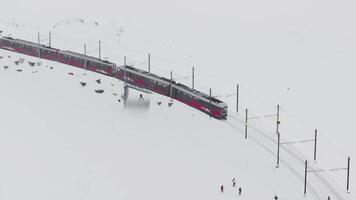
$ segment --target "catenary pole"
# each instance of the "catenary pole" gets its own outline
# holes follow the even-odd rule
[[[315,129],[315,133],[314,146],[314,161],[316,161],[317,155],[317,129]]]
[[[236,95],[237,96],[236,101],[236,111],[238,114],[239,102],[239,84],[237,84],[237,88]]]
[[[38,43],[40,46],[40,33],[38,31]],[[39,58],[40,56],[40,49],[38,47],[37,52]]]
[[[169,95],[172,99],[172,86],[173,82],[172,71],[170,71],[170,86]]]
[[[194,91],[194,80],[195,82],[194,77],[195,79],[194,75],[195,77],[194,69],[194,65],[192,68],[192,88]]]
[[[150,74],[150,67],[151,57],[149,52],[148,57],[148,71]]]
[[[51,31],[49,31],[49,47],[51,47]]]
[[[279,127],[280,123],[279,118],[280,106],[278,103],[277,108],[277,119],[276,124],[277,122],[276,127],[276,132],[278,135],[279,131]]]
[[[210,87],[209,92],[209,113],[210,119],[212,114],[211,109],[211,101],[212,97],[211,99],[211,92],[212,94],[211,89]]]
[[[277,155],[277,166],[275,167],[279,168],[279,164],[280,160],[279,162],[280,152],[280,133],[277,133],[278,139]]]
[[[126,56],[124,56],[124,82],[126,85]]]
[[[101,41],[99,39],[99,60],[101,60]]]
[[[348,161],[347,172],[347,191],[349,192],[350,178],[349,179],[350,173],[350,157],[348,157]]]
[[[305,172],[304,187],[304,195],[306,195],[307,183],[307,160],[305,160]]]
[[[247,130],[248,116],[248,110],[246,107],[245,112],[245,139],[247,139]]]

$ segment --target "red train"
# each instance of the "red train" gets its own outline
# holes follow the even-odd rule
[[[2,37],[0,40],[0,48],[32,56],[59,62],[110,76],[115,77],[130,84],[170,97],[197,109],[218,119],[226,119],[228,106],[227,104],[215,98],[176,82],[165,78],[131,66],[118,66],[113,63],[93,57],[69,51],[65,51],[36,43],[9,37]]]

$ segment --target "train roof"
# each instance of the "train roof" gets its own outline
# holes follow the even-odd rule
[[[78,53],[67,50],[61,50],[59,51],[62,55],[63,54],[71,56],[82,59],[87,60],[94,62],[100,63],[106,65],[111,65],[112,67],[116,67],[116,64],[110,62],[105,60],[100,60],[97,58],[91,56],[85,55]]]
[[[209,101],[210,96],[206,94],[193,89],[185,85],[180,83],[176,83],[175,81],[172,81],[173,87],[183,90],[193,96],[198,97],[204,98],[205,100]],[[147,77],[152,78],[157,80],[157,79],[167,84],[170,84],[170,79],[169,79],[162,77],[156,75],[140,69],[136,68],[135,67],[126,65],[126,67],[126,69],[135,71],[138,73],[144,74]],[[226,104],[217,98],[211,97],[211,101],[214,103],[221,105],[226,106]],[[125,66],[119,66],[119,68],[124,69],[125,67]]]
[[[44,48],[48,50],[52,50],[54,51],[59,50],[42,44],[40,44],[33,42],[20,39],[9,37],[2,37],[2,39],[4,39],[14,41],[21,44],[34,47],[40,48]]]
[[[9,37],[2,37],[2,39],[14,41],[14,42],[30,46],[38,48],[40,48],[55,51],[59,50],[60,53],[71,56],[79,58],[88,60],[99,63],[107,65],[112,65],[110,66],[116,67],[116,64],[109,62],[105,60],[100,60],[97,58],[91,56],[85,55],[67,50],[61,50],[57,49],[47,46],[33,42],[28,41],[20,39]]]

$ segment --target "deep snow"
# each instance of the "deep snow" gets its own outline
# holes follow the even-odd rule
[[[355,3],[348,1],[341,2],[337,1],[274,1],[270,2],[254,1],[245,2],[225,1],[218,4],[196,1],[168,3],[164,1],[145,2],[131,1],[74,2],[70,4],[63,2],[46,2],[38,1],[15,1],[5,3],[10,7],[16,5],[17,13],[1,12],[2,22],[0,26],[4,36],[9,33],[24,39],[37,40],[37,31],[41,32],[41,37],[46,37],[48,29],[53,32],[53,46],[81,51],[85,42],[93,55],[97,55],[95,49],[100,38],[103,43],[103,56],[118,63],[122,62],[124,55],[129,57],[129,62],[144,69],[147,58],[147,53],[151,51],[153,63],[152,72],[167,76],[172,68],[176,77],[185,77],[190,75],[191,66],[195,65],[197,78],[196,88],[206,92],[211,86],[214,93],[229,103],[230,111],[234,110],[234,96],[224,97],[234,92],[237,81],[241,86],[241,110],[248,106],[252,116],[258,116],[275,113],[276,104],[282,104],[281,131],[283,140],[296,142],[296,146],[306,155],[312,157],[312,143],[297,143],[301,140],[312,139],[315,127],[319,129],[318,162],[323,169],[345,167],[347,155],[355,156],[354,139],[353,114],[356,110],[354,105],[355,95],[351,92],[354,88],[353,73],[355,45],[354,11]],[[297,198],[301,196],[302,188],[301,183],[291,181],[297,186],[283,187],[286,198]],[[345,189],[345,170],[329,173]],[[268,131],[274,132],[274,118],[254,120],[256,125],[267,124]],[[274,190],[269,188],[267,196],[258,191],[262,197],[271,196]],[[239,145],[235,152],[251,148]],[[274,156],[267,160],[272,168],[274,161]],[[195,120],[196,116],[207,117],[192,110]],[[356,180],[352,164],[351,181]],[[221,146],[226,146],[229,138],[224,138]],[[180,79],[189,86],[191,79]],[[233,173],[226,173],[228,183]],[[154,109],[154,103],[151,99],[151,106],[148,112]],[[170,113],[173,108],[163,116],[176,116]],[[143,114],[139,111],[135,118],[139,118]],[[62,17],[64,8],[68,17]],[[219,183],[212,181],[215,189]],[[256,171],[249,168],[249,175]],[[84,24],[80,23],[79,17],[84,19]],[[95,110],[87,113],[96,113],[101,111]],[[257,181],[275,179],[262,178]],[[214,133],[207,128],[204,132]],[[67,89],[60,80],[62,88]],[[78,10],[85,3],[86,7]],[[258,187],[253,185],[247,189]],[[207,123],[202,123],[205,128]]]

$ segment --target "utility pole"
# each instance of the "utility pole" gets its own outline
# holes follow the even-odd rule
[[[38,45],[40,45],[40,34],[38,31]],[[38,47],[37,52],[39,59],[40,57],[40,50]]]
[[[49,47],[51,47],[51,30],[49,33]]]
[[[246,107],[245,112],[245,139],[247,139],[247,128],[248,114],[248,110]]]
[[[349,192],[349,187],[350,177],[349,179],[350,173],[350,157],[348,157],[347,173],[347,192]]]
[[[148,55],[148,71],[150,74],[150,59],[151,61],[150,56],[150,52]]]
[[[170,73],[170,96],[172,99],[172,89],[173,79],[172,70]]]
[[[277,120],[276,124],[277,122],[276,132],[278,135],[279,131],[279,127],[280,123],[279,118],[280,106],[278,103],[277,108]]]
[[[305,172],[304,187],[304,195],[306,195],[307,183],[307,160],[305,160]]]
[[[315,129],[315,133],[314,146],[314,161],[316,161],[317,151],[317,129]]]
[[[211,119],[211,113],[212,115],[211,110],[211,89],[210,87],[209,94],[209,115]]]
[[[277,156],[277,164],[276,168],[279,168],[279,160],[280,154],[279,156],[280,152],[280,133],[279,132],[277,133],[278,137],[278,141]]]
[[[192,68],[192,88],[194,91],[194,65]]]
[[[236,111],[238,114],[239,100],[239,84],[237,84],[237,89],[236,96],[237,94],[236,105]]]
[[[124,56],[124,82],[126,85],[126,56]]]
[[[101,41],[99,39],[99,60],[101,60]]]

